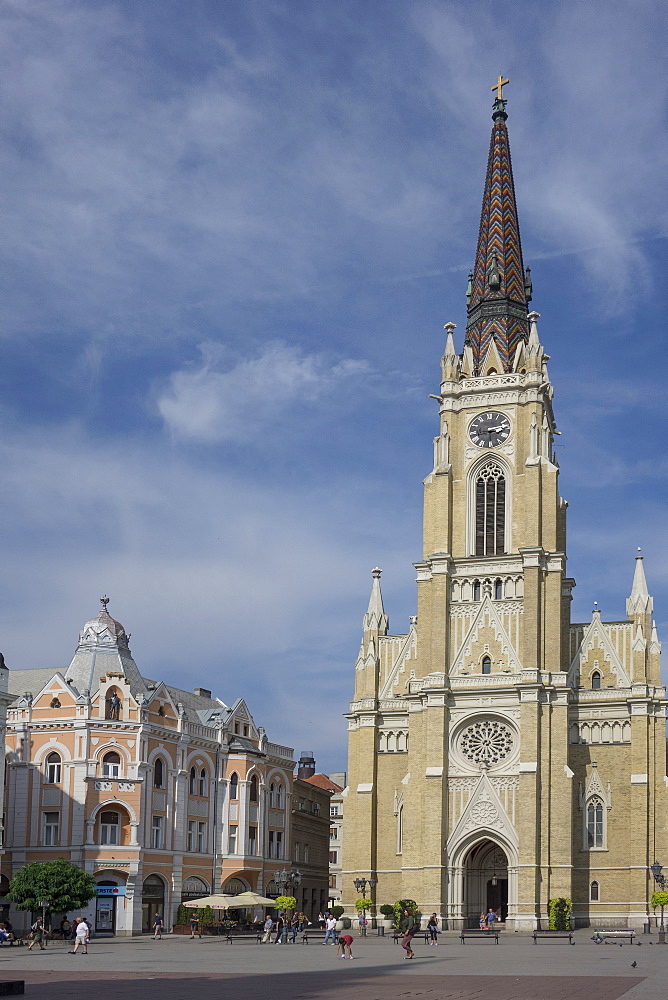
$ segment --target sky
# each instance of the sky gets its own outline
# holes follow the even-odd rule
[[[665,20],[659,0],[610,0],[545,3],[474,0],[107,0],[4,0],[0,36],[2,104],[2,309],[0,313],[0,646],[11,669],[68,665],[81,627],[108,593],[110,613],[124,624],[140,671],[181,687],[207,686],[228,705],[242,696],[272,741],[314,751],[319,770],[346,769],[346,710],[374,566],[379,565],[391,631],[404,632],[417,603],[413,563],[421,558],[422,479],[430,472],[445,322],[454,321],[457,350],[463,346],[466,275],[473,262],[491,125],[492,85],[500,72],[511,79],[505,93],[525,264],[531,265],[541,341],[551,356],[562,494],[569,500],[569,573],[577,579],[572,620],[587,621],[596,600],[607,620],[624,619],[637,547],[642,547],[660,638],[668,638],[665,286]]]

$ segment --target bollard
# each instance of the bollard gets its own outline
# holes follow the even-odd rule
[[[379,925],[377,928],[377,932],[378,936],[384,936],[385,932],[385,930],[384,926]]]

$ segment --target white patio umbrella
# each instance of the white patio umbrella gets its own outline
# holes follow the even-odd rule
[[[186,908],[200,909],[209,906],[215,909],[227,909],[237,897],[229,895],[219,894],[214,894],[204,897],[188,901],[183,904]]]
[[[260,906],[276,906],[275,899],[268,898],[251,891],[247,891],[230,898],[235,901],[227,905],[231,908],[237,907]]]

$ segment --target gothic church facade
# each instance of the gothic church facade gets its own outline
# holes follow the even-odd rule
[[[496,101],[475,266],[469,277],[466,330],[462,354],[454,349],[454,324],[448,324],[439,395],[440,431],[434,442],[434,466],[424,482],[424,549],[417,568],[418,610],[407,635],[391,635],[381,596],[380,570],[375,570],[349,714],[349,748],[344,861],[344,903],[354,903],[353,879],[360,875],[376,878],[375,903],[413,898],[423,913],[437,912],[451,929],[475,925],[481,911],[494,908],[511,931],[546,927],[549,899],[570,898],[575,925],[641,926],[651,913],[652,861],[668,857],[666,763],[666,692],[660,682],[660,650],[641,556],[636,561],[625,621],[603,622],[597,609],[586,623],[570,623],[572,581],[566,570],[566,501],[559,496],[552,386],[534,312],[530,312],[531,276],[523,264],[504,101],[500,91]]]

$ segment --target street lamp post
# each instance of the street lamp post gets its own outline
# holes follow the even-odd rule
[[[46,946],[47,941],[46,928],[46,911],[50,904],[50,901],[47,899],[43,899],[40,901],[40,905],[42,912],[42,923],[43,931],[44,945]]]
[[[655,861],[652,865],[650,869],[654,878],[655,882],[661,891],[666,891],[666,886],[668,881],[665,876],[662,875],[662,865]],[[659,935],[658,944],[666,944],[664,921],[664,905],[661,903],[661,921],[659,931]]]
[[[362,877],[354,880],[353,881],[356,891],[361,893],[363,899],[366,899],[366,890],[368,885],[371,895],[377,884],[377,879],[371,877],[368,879]],[[366,936],[367,927],[362,925],[361,932],[361,936]]]
[[[289,890],[298,890],[302,880],[302,874],[298,871],[293,872],[283,869],[283,870],[274,872],[274,879],[280,895],[287,895]],[[287,945],[288,937],[287,910],[284,910],[282,940]]]

